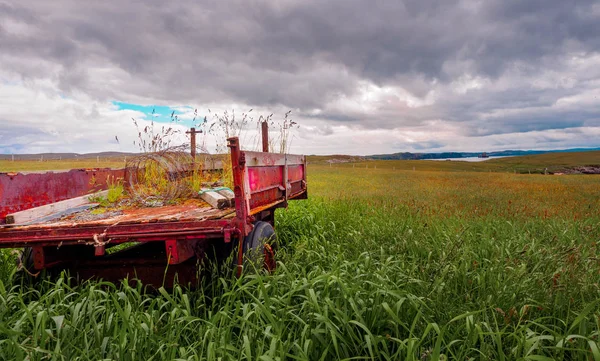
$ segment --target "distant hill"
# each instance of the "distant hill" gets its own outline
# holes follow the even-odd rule
[[[323,162],[332,163],[337,163],[354,162],[368,160],[416,160],[439,159],[458,159],[463,158],[476,157],[484,152],[451,152],[429,153],[422,153],[400,152],[402,153],[380,154],[365,156],[337,155],[327,155],[323,156],[309,155],[309,161],[319,163]],[[0,154],[0,160],[19,160],[62,160],[77,159],[114,158],[134,156],[140,153],[120,152],[100,152],[96,153],[49,153],[27,154]],[[520,156],[553,153],[583,152],[590,151],[598,151],[600,148],[577,148],[558,150],[510,150],[490,152],[485,152],[489,157],[508,156]]]
[[[50,153],[28,154],[17,154],[13,155],[1,154],[0,156],[0,160],[12,160],[14,155],[14,160],[57,160],[80,159],[88,159],[100,157],[101,158],[112,158],[130,156],[136,155],[136,153],[118,152],[101,152],[97,153],[88,153],[84,154],[74,153]]]
[[[325,156],[315,155],[308,155],[308,163],[343,163],[360,162],[368,159],[368,157],[360,156],[338,155],[329,155]]]
[[[477,157],[484,152],[452,152],[430,153],[419,153],[401,152],[403,153],[382,154],[367,156],[367,158],[379,160],[415,160],[438,159],[453,159],[475,157]],[[571,148],[573,149],[553,150],[510,150],[491,152],[486,152],[487,156],[491,157],[504,156],[515,156],[534,155],[552,153],[579,152],[600,150],[600,148]]]

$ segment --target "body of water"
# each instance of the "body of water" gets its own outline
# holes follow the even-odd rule
[[[472,157],[458,158],[438,159],[428,159],[426,160],[439,161],[444,161],[448,160],[453,161],[476,162],[486,161],[486,160],[502,158],[509,157],[513,157],[511,156],[491,156],[487,158]]]

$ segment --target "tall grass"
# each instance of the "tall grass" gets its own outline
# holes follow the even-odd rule
[[[66,277],[33,286],[19,283],[7,266],[2,271],[0,287],[0,357],[4,359],[235,360],[324,360],[347,359],[402,360],[474,359],[479,360],[538,360],[561,359],[599,360],[598,335],[600,328],[600,268],[597,245],[600,235],[599,203],[564,204],[564,194],[579,194],[582,199],[594,199],[595,187],[586,185],[590,178],[577,177],[561,180],[562,188],[553,188],[545,177],[533,176],[526,182],[519,176],[511,176],[501,181],[521,183],[519,187],[497,188],[491,193],[489,183],[469,181],[470,187],[459,186],[465,179],[431,175],[424,178],[407,171],[404,179],[390,170],[365,174],[316,167],[310,173],[311,200],[290,203],[290,208],[277,214],[276,226],[282,246],[275,274],[253,274],[237,279],[229,272],[212,272],[195,291],[178,286],[171,290],[148,291],[140,284],[92,282],[76,286]],[[508,213],[506,200],[525,197],[533,209],[551,209],[550,213]],[[472,204],[487,201],[492,210],[486,214],[472,212]],[[444,179],[446,198],[432,191]],[[537,197],[533,190],[548,187],[547,197]],[[403,190],[414,182],[409,202]],[[578,210],[582,217],[576,218],[569,215]],[[341,183],[350,189],[339,191]]]

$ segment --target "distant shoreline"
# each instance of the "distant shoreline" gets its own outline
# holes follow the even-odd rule
[[[475,162],[480,162],[489,160],[494,159],[504,158],[511,157],[516,157],[513,155],[509,155],[511,156],[490,156],[485,158],[475,157],[452,158],[427,159],[422,159],[424,160],[439,161],[454,161]]]

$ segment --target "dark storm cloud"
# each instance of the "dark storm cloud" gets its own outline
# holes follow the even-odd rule
[[[574,55],[589,57],[600,50],[600,8],[595,1],[538,0],[454,1],[284,1],[223,1],[135,2],[27,1],[4,3],[0,1],[0,66],[18,73],[24,78],[52,78],[66,94],[83,91],[96,99],[184,104],[233,103],[271,107],[280,106],[299,110],[298,114],[337,124],[353,123],[372,128],[392,128],[419,124],[434,119],[464,124],[466,134],[475,135],[575,127],[600,119],[598,107],[554,109],[553,105],[561,98],[597,90],[599,74],[573,73],[569,61]],[[416,99],[424,99],[431,95],[435,101],[415,106],[398,96],[365,111],[333,104],[340,98],[353,99],[361,93],[360,86],[365,82],[382,87],[400,88]],[[533,86],[548,72],[563,74],[571,80],[569,86]],[[488,81],[474,90],[454,92],[455,82],[466,75]],[[499,113],[502,108],[512,110],[507,115]],[[18,23],[23,31],[10,30]]]

